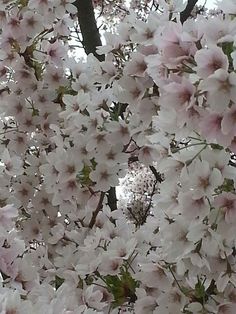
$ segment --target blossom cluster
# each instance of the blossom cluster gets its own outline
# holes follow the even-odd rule
[[[84,314],[101,313],[172,314],[176,313],[197,314],[203,313],[232,314],[236,313],[236,240],[235,235],[236,213],[236,170],[234,158],[236,151],[236,6],[232,0],[219,2],[219,12],[209,17],[200,15],[181,24],[178,13],[185,7],[182,1],[159,1],[160,10],[150,13],[146,21],[140,20],[132,10],[117,27],[117,33],[105,33],[106,45],[97,48],[98,53],[105,55],[105,61],[100,62],[90,54],[86,61],[77,61],[68,55],[70,34],[77,11],[71,0],[0,1],[1,30],[0,41],[0,161],[0,274],[0,313],[37,313]],[[126,175],[133,160],[145,166],[151,178],[148,184],[151,208],[139,223],[127,216],[127,204],[121,201],[115,209],[111,204],[110,192]]]

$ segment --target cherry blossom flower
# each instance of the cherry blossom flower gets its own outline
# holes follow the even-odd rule
[[[71,14],[76,14],[77,12],[77,11],[76,7],[71,3],[75,2],[72,0],[68,0],[64,1],[60,0],[56,0],[54,4],[55,8],[55,13],[58,18],[60,18],[64,16],[65,12],[67,12]]]
[[[230,145],[232,139],[232,135],[231,133],[227,135],[223,133],[222,127],[222,123],[224,115],[224,113],[206,112],[205,113],[200,121],[200,126],[201,134],[207,139],[211,141],[215,141],[221,145],[221,144],[226,145]]]
[[[200,217],[203,218],[208,214],[210,209],[205,198],[201,197],[196,199],[194,196],[194,192],[190,191],[191,192],[180,192],[178,195],[178,201],[180,209],[184,216],[188,219],[192,219],[196,218],[199,219]]]
[[[197,51],[194,57],[197,64],[197,74],[202,78],[206,78],[217,70],[220,69],[228,70],[228,65],[229,65],[227,56],[225,55],[220,47],[216,46],[212,46],[209,48],[204,48],[200,50]]]
[[[17,212],[16,208],[15,208],[11,205],[6,205],[0,209],[0,219],[1,225],[7,227],[5,228],[13,227],[13,225],[12,218],[13,220],[16,216],[17,218]]]
[[[227,135],[230,134],[235,134],[235,130],[236,131],[234,126],[235,122],[236,110],[236,105],[232,105],[225,113],[222,120],[222,132]]]
[[[210,169],[209,164],[205,161],[199,162],[201,161],[197,161],[195,164],[195,168],[193,173],[192,174],[191,187],[194,192],[194,193],[193,197],[197,199],[201,198],[202,196],[211,194],[217,186],[221,185],[223,182],[223,178],[219,170],[215,168],[212,170]]]
[[[177,111],[187,110],[186,109],[190,104],[192,100],[193,102],[193,97],[195,90],[194,86],[187,80],[183,78],[180,82],[180,78],[176,78],[176,82],[173,82],[165,86],[164,85],[164,90],[166,93],[164,97],[163,95],[163,101],[162,105],[165,106],[165,105],[169,106],[169,105],[173,106]]]
[[[76,161],[74,158],[75,153],[73,149],[69,150],[71,151],[61,151],[63,152],[58,151],[57,154],[58,158],[55,164],[55,167],[59,174],[58,175],[58,180],[62,183],[71,179],[75,179],[77,174],[82,170],[83,166],[83,165],[82,161],[78,159]]]
[[[210,104],[213,109],[219,112],[223,112],[227,107],[230,101],[236,101],[235,87],[236,83],[236,77],[235,73],[229,73],[223,69],[219,69],[215,71],[215,72],[202,82],[200,84],[201,89],[208,92],[208,100]]]
[[[107,165],[103,164],[98,164],[100,165],[97,165],[96,169],[90,173],[90,179],[94,182],[96,182],[95,187],[98,190],[104,191],[104,192],[108,190],[110,186],[117,186],[119,183],[118,177],[116,173],[116,169],[112,168],[108,168]]]
[[[17,175],[21,175],[24,171],[23,166],[23,162],[20,157],[15,156],[11,157],[8,150],[6,148],[3,152],[1,159],[4,165],[4,170],[7,175],[12,176]]]
[[[222,194],[218,196],[215,200],[215,205],[223,211],[225,216],[225,221],[228,223],[232,223],[235,221],[236,215],[236,199],[234,194],[233,193],[229,193],[223,192]]]
[[[62,44],[56,41],[56,42],[51,44],[51,43],[46,44],[45,50],[48,57],[47,58],[48,61],[53,64],[57,65],[57,66],[61,64],[62,57],[63,58],[65,58],[65,51],[66,51],[64,46],[62,46]]]
[[[22,22],[21,20],[22,31],[26,32],[28,37],[29,37],[33,38],[34,36],[42,31],[43,31],[43,20],[41,15],[35,12],[30,11],[26,11],[23,15]]]
[[[217,4],[220,10],[221,9],[224,13],[235,14],[236,12],[236,6],[234,2],[232,1],[234,0],[228,0],[224,1],[217,1]]]

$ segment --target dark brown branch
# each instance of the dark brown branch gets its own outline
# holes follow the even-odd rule
[[[95,52],[97,47],[102,45],[102,44],[99,32],[97,27],[92,0],[76,0],[73,4],[77,7],[78,13],[78,19],[83,39],[83,44],[86,54],[90,54],[91,53],[100,61],[104,61],[105,58],[104,55],[99,55]]]
[[[160,173],[158,172],[157,171],[155,167],[151,165],[152,166],[149,166],[150,169],[155,177],[156,181],[160,183],[164,180],[163,179]]]
[[[235,162],[231,160],[229,162],[230,167],[231,166],[236,167],[236,162]]]
[[[163,180],[162,176],[161,175],[156,169],[154,166],[149,166],[149,168],[152,172],[155,178],[155,179],[152,191],[150,195],[150,201],[144,214],[141,223],[141,225],[145,223],[147,219],[148,215],[152,205],[152,201],[153,197],[156,192],[156,188],[158,181],[160,184]]]
[[[146,221],[150,210],[152,205],[152,200],[154,195],[156,191],[156,186],[158,181],[156,178],[155,180],[152,191],[150,195],[150,200],[146,210],[142,218],[141,225],[143,225]]]
[[[92,217],[88,227],[91,229],[92,229],[96,221],[96,218],[100,210],[102,209],[103,205],[103,201],[105,196],[105,192],[101,192],[99,201],[95,210],[92,215]]]
[[[186,8],[180,13],[180,20],[182,24],[191,16],[191,13],[198,0],[188,0]]]
[[[152,172],[154,176],[156,181],[160,183],[164,180],[163,179],[160,173],[158,172],[157,171],[155,167],[151,165],[150,164],[149,168]],[[130,156],[129,159],[129,163],[131,163],[139,161],[138,157],[136,156]]]
[[[108,197],[107,195],[108,200],[108,204],[111,210],[112,211],[117,210],[117,204],[116,189],[115,187],[111,187],[109,191],[108,192]]]

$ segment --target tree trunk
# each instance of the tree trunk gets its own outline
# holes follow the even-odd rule
[[[104,55],[99,55],[95,52],[97,47],[102,45],[102,44],[98,28],[97,27],[92,0],[76,0],[73,4],[77,7],[78,13],[78,19],[82,36],[83,44],[86,54],[92,53],[95,57],[96,56],[99,61],[104,61]]]
[[[186,7],[180,14],[180,20],[182,24],[190,17],[192,11],[198,0],[188,0]]]

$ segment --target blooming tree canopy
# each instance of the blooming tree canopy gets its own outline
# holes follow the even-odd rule
[[[155,314],[201,314],[205,313],[236,314],[236,163],[236,3],[232,0],[218,1],[218,9],[204,14],[196,13],[193,18],[186,18],[186,3],[180,0],[139,1],[150,8],[142,13],[125,7],[114,32],[105,33],[106,44],[89,54],[86,61],[77,59],[71,53],[71,40],[79,26],[77,16],[82,2],[73,4],[73,0],[0,0],[0,161],[0,314],[43,314],[115,313]],[[142,195],[131,204],[111,194],[122,181],[125,187],[125,181],[131,181],[132,187],[123,192]],[[140,189],[139,181],[143,183],[143,174],[146,186]]]

